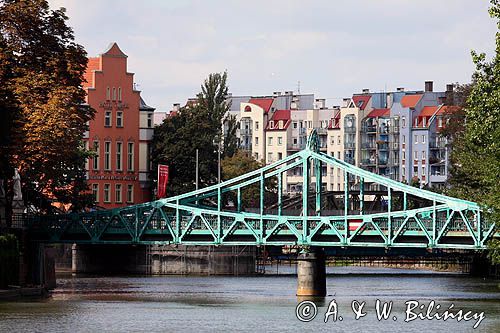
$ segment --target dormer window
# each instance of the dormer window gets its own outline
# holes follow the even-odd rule
[[[423,117],[422,122],[422,126],[425,127],[426,127],[427,123],[426,125],[426,119],[427,121],[426,117]]]
[[[270,129],[273,129],[274,127],[274,121],[271,120],[270,123]]]
[[[438,127],[443,127],[443,120],[440,116],[440,118],[438,118]]]
[[[283,120],[280,120],[279,123],[279,125],[278,125],[280,129],[283,129]]]

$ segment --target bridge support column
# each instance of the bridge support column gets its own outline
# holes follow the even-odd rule
[[[325,255],[322,249],[306,250],[298,256],[297,270],[298,276],[297,296],[315,296],[322,297],[326,296],[326,278]]]

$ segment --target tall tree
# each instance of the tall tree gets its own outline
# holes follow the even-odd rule
[[[450,180],[453,194],[480,203],[484,208],[484,217],[496,222],[500,227],[500,189],[499,185],[500,173],[500,42],[500,32],[496,32],[496,51],[491,61],[487,61],[484,53],[479,54],[473,51],[472,55],[476,68],[473,78],[473,86],[465,104],[465,111],[466,123],[462,135],[459,135],[454,144],[454,149],[451,156],[452,165],[451,172],[452,176]],[[491,6],[489,10],[490,16],[496,20],[500,30],[500,6],[498,0],[491,0]],[[492,246],[491,257],[496,262],[500,262],[500,244],[496,241]]]
[[[230,106],[226,101],[228,92],[227,79],[227,72],[210,74],[204,82],[195,102],[187,105],[173,116],[168,117],[162,124],[155,129],[152,158],[156,165],[161,164],[169,165],[169,182],[166,195],[173,195],[190,191],[195,188],[196,148],[199,152],[199,180],[200,188],[217,183],[218,173],[218,151],[221,150],[222,159],[232,148],[224,143],[234,140],[231,136],[235,135],[235,131],[228,131],[224,137],[223,124]]]
[[[80,208],[88,203],[88,198],[84,175],[85,171],[84,165],[87,154],[82,144],[83,135],[87,127],[87,122],[94,116],[94,110],[85,106],[85,92],[82,88],[87,62],[86,52],[82,46],[74,42],[73,30],[66,24],[67,18],[64,8],[51,10],[46,0],[2,0],[0,7],[0,59],[6,59],[12,66],[7,70],[2,62],[2,72],[9,71],[3,96],[8,95],[2,102],[11,108],[8,118],[10,131],[2,141],[6,143],[2,148],[2,155],[8,162],[6,168],[10,173],[12,167],[19,168],[24,188],[51,195],[57,200],[64,203],[72,203],[74,208]]]

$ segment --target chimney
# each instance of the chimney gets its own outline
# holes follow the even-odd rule
[[[397,90],[397,92],[404,92],[405,88],[403,87],[399,87],[395,90]]]
[[[362,93],[365,94],[369,94],[370,90],[369,92],[369,89],[365,88],[366,89],[362,89]]]
[[[342,107],[348,107],[349,104],[351,100],[350,98],[343,98],[342,105]]]
[[[453,92],[454,88],[454,84],[447,84],[446,87],[446,92]]]
[[[175,103],[174,102],[172,111],[179,111],[180,109],[180,103]]]
[[[279,96],[281,95],[281,92],[279,91],[275,91],[274,93],[273,91],[273,96],[276,96],[274,97]]]
[[[433,92],[433,81],[425,81],[425,92]]]

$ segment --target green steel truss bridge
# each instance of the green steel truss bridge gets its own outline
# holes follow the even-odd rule
[[[62,215],[40,216],[27,220],[30,235],[34,240],[53,243],[102,244],[172,244],[195,245],[278,245],[354,247],[392,247],[454,249],[484,249],[489,239],[499,236],[493,222],[485,220],[478,204],[413,187],[364,170],[320,152],[317,133],[313,131],[308,139],[306,148],[277,162],[230,180],[199,190],[147,203],[109,210]],[[289,210],[283,208],[282,181],[285,173],[289,175],[302,175],[302,194],[295,199],[295,209]],[[323,167],[338,168],[343,171],[345,189],[329,197],[321,188]],[[368,190],[375,188],[385,194],[377,207],[374,197]],[[277,191],[271,194],[267,185],[272,181],[277,182]],[[275,200],[274,205],[265,204],[271,200]],[[246,198],[253,198],[250,206]]]

